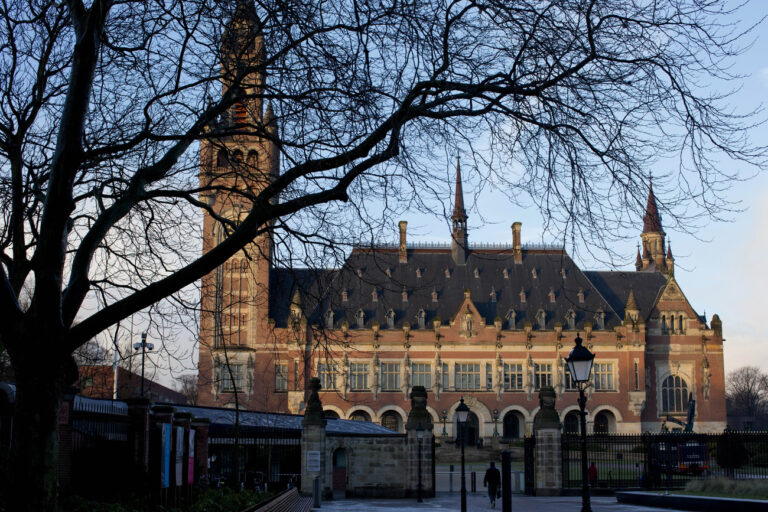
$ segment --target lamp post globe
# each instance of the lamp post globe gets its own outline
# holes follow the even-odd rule
[[[465,458],[464,454],[466,422],[470,411],[469,407],[464,402],[463,396],[455,412],[458,425],[461,442],[461,512],[467,512],[467,501],[465,475]]]
[[[588,383],[590,378],[595,355],[582,345],[583,341],[581,337],[577,334],[574,347],[566,359],[566,363],[573,383],[577,386],[579,393],[578,403],[580,411],[582,486],[582,512],[592,512],[590,494],[588,482],[587,456],[586,443],[586,397],[584,391]]]

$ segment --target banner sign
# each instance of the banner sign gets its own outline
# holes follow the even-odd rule
[[[176,430],[175,449],[175,485],[179,488],[183,482],[183,475],[184,449],[185,445],[184,440],[184,427],[178,426],[174,429]]]
[[[161,424],[161,461],[160,468],[161,488],[168,488],[170,484],[170,467],[171,445],[171,424]]]
[[[195,433],[194,429],[189,431],[188,456],[188,478],[187,482],[190,486],[194,484],[194,470],[195,448]]]

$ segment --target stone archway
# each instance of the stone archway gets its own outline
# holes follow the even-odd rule
[[[565,415],[563,423],[563,432],[569,434],[576,434],[580,433],[580,413],[576,411],[570,411]]]
[[[363,410],[356,410],[350,414],[349,419],[356,421],[363,421],[372,422],[371,417],[369,413]]]
[[[519,411],[508,411],[503,418],[503,439],[518,439],[523,437],[525,432],[525,419]]]
[[[604,409],[595,414],[593,430],[595,434],[605,434],[614,433],[616,429],[616,419],[612,412]]]

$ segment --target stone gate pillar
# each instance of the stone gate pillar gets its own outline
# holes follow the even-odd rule
[[[427,390],[422,386],[413,386],[411,394],[411,407],[406,424],[407,475],[405,489],[407,497],[416,497],[418,490],[419,462],[419,443],[417,435],[417,430],[420,426],[424,429],[421,444],[421,459],[422,493],[423,497],[433,496],[432,469],[432,447],[433,427],[432,418],[426,408],[427,402]]]
[[[321,388],[319,377],[310,378],[310,393],[306,406],[304,415],[301,442],[301,494],[312,496],[314,478],[319,476],[321,480],[320,484],[321,490],[331,486],[331,482],[326,482],[325,474],[326,462],[326,422],[318,392]]]
[[[562,464],[561,425],[559,416],[555,408],[555,389],[551,386],[543,386],[539,392],[540,404],[540,409],[534,418],[533,428],[536,441],[534,454],[535,472],[535,495],[540,496],[547,496],[560,495],[562,491]]]

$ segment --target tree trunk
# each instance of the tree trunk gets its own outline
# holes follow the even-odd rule
[[[57,503],[58,442],[57,438],[58,416],[64,392],[72,381],[71,376],[72,360],[56,364],[53,360],[40,356],[39,351],[37,358],[32,357],[31,364],[15,364],[17,390],[14,417],[14,436],[9,468],[11,480],[8,490],[8,510],[19,511],[55,511]]]

